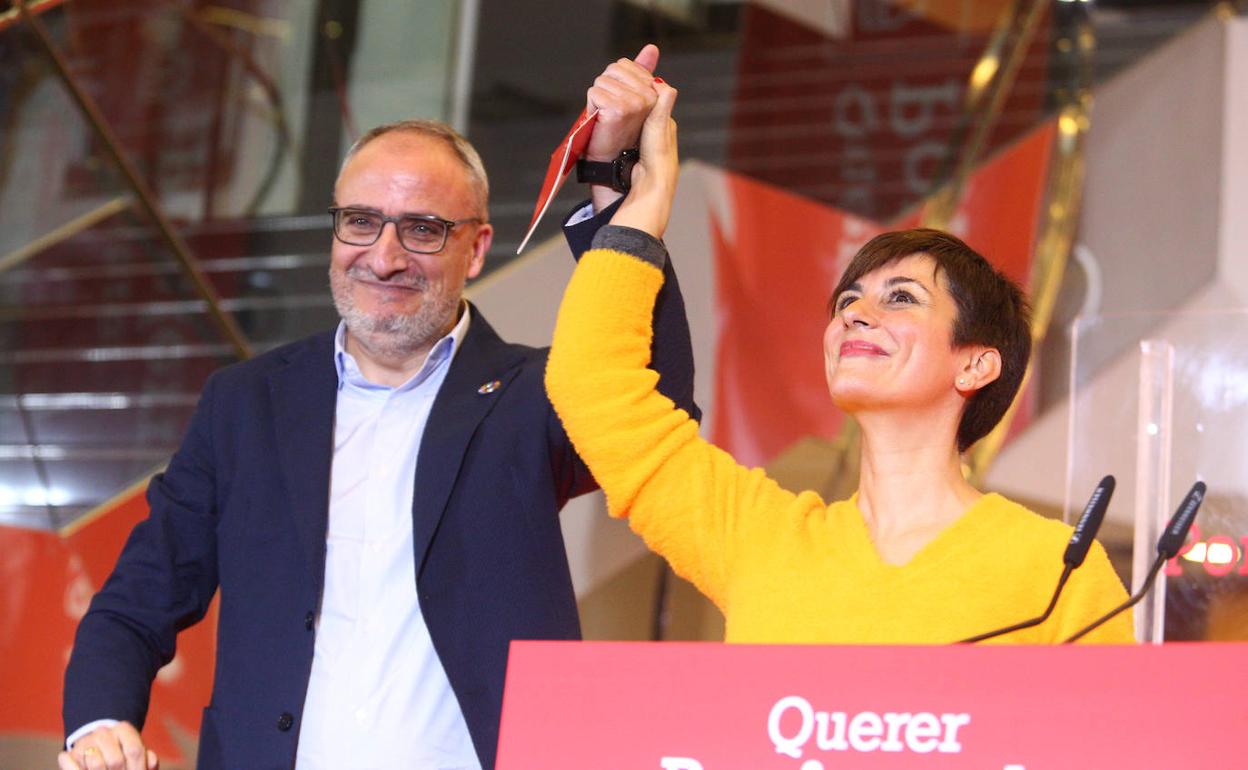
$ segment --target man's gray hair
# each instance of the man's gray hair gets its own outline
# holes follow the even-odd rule
[[[489,181],[484,165],[478,153],[469,141],[449,125],[440,121],[424,119],[409,119],[377,126],[360,137],[346,153],[340,172],[357,152],[372,141],[384,135],[395,132],[411,133],[443,141],[452,151],[464,166],[477,197],[478,215],[488,222]]]

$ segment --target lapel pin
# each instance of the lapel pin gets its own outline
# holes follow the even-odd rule
[[[492,393],[499,389],[501,386],[501,380],[494,380],[481,385],[478,389],[477,393],[484,395]]]

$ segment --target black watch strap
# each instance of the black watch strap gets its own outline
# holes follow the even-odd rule
[[[623,150],[617,158],[611,162],[597,161],[590,161],[584,158],[579,159],[577,163],[577,182],[611,187],[616,192],[627,193],[631,184],[631,172],[639,157],[639,151],[635,148]]]

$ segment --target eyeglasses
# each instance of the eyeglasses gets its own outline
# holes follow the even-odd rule
[[[376,211],[366,209],[331,207],[327,210],[332,215],[335,238],[346,244],[356,246],[370,246],[378,240],[386,223],[394,223],[399,242],[408,251],[427,254],[440,252],[444,247],[451,231],[456,226],[467,223],[483,223],[481,218],[470,218],[458,220],[448,220],[432,215],[409,214],[400,216],[386,216]]]

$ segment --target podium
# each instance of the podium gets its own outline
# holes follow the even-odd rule
[[[1225,768],[1248,766],[1244,732],[1248,727],[1248,643],[1041,647],[1007,646],[765,646],[698,643],[514,642],[510,652],[496,770],[830,770],[834,768],[1023,770],[1101,768]]]

